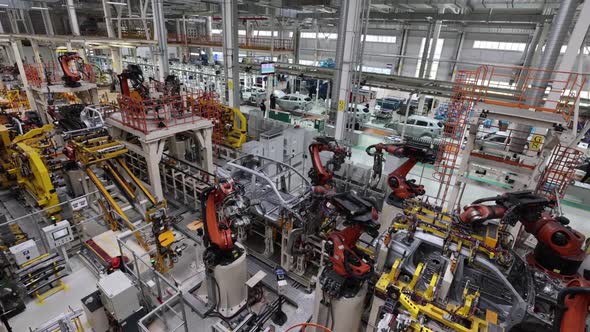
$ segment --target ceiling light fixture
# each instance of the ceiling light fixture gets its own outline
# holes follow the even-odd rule
[[[107,1],[107,4],[115,5],[126,6],[127,4],[128,3],[119,2],[111,1]]]
[[[49,10],[49,8],[43,7],[38,7],[32,6],[34,7],[30,7],[30,9],[35,10]]]
[[[0,7],[7,7],[10,5],[6,4],[0,4]]]

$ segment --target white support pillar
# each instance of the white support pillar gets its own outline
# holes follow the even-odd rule
[[[21,10],[21,15],[25,29],[28,34],[35,34],[34,28],[32,22],[29,12],[30,11]]]
[[[160,141],[148,142],[143,142],[141,143],[145,156],[149,180],[152,194],[155,196],[157,201],[160,201],[164,199],[161,181],[159,165],[162,157],[166,140],[158,140]]]
[[[454,62],[452,63],[449,75],[451,79],[452,82],[454,82],[458,69],[458,63],[460,59],[463,46],[465,38],[465,32],[461,30],[455,53]]]
[[[423,78],[426,71],[427,61],[430,53],[429,51],[430,47],[430,43],[431,37],[433,33],[434,28],[434,24],[430,21],[425,39],[425,41],[423,51],[421,57],[418,61],[419,69],[418,78]]]
[[[408,45],[408,39],[409,29],[404,26],[402,33],[401,44],[399,53],[399,57],[397,61],[397,64],[395,72],[398,76],[401,76],[402,74],[403,69],[404,57],[406,53],[407,43]],[[394,72],[393,67],[392,69],[392,75]]]
[[[199,142],[200,148],[199,154],[204,157],[202,163],[201,167],[205,169],[208,172],[214,174],[215,168],[213,161],[213,157],[212,150],[213,150],[212,141],[213,128],[206,128],[208,129],[199,130],[194,132],[198,142]]]
[[[235,108],[239,108],[240,104],[239,89],[240,89],[239,72],[239,55],[238,32],[238,26],[234,21],[238,18],[237,1],[227,0],[223,0],[222,6],[223,40],[224,71],[225,73],[227,93],[227,101],[229,106]]]
[[[430,78],[431,69],[433,65],[434,61],[435,52],[436,52],[437,45],[440,35],[442,24],[442,20],[437,20],[434,24],[434,28],[432,36],[432,43],[429,49],[429,54],[423,78]],[[439,11],[439,13],[444,14],[444,8]],[[427,43],[429,45],[429,40],[425,40],[425,48]],[[436,80],[436,77],[432,78]]]
[[[212,37],[212,17],[207,15],[205,25],[206,35],[209,39],[209,41]],[[206,47],[207,58],[209,63],[213,63],[213,48],[209,47],[207,49]]]
[[[570,72],[574,67],[578,53],[584,41],[590,25],[590,1],[585,1],[580,12],[568,42],[566,51],[561,58],[561,60],[556,70],[562,72]],[[560,98],[561,90],[565,88],[565,84],[561,82],[567,81],[569,75],[564,73],[555,74],[553,85],[544,107],[555,108],[557,105],[556,101]]]
[[[105,17],[105,22],[107,30],[107,36],[110,38],[115,38],[115,32],[113,26],[111,10],[110,4],[108,4],[108,0],[102,0],[103,9]]]
[[[40,52],[38,44],[36,40],[30,40],[31,46],[33,53],[35,62],[39,65],[40,74],[41,76],[39,77],[44,77],[43,66],[43,62],[41,58]]]
[[[80,31],[78,21],[74,4],[74,0],[67,0],[67,8],[72,34],[75,36],[80,36]]]
[[[364,1],[356,0],[343,0],[340,9],[340,23],[337,50],[335,77],[332,98],[335,98],[338,102],[332,102],[331,106],[336,109],[335,139],[340,140],[344,139],[346,128],[345,110],[347,109],[351,88],[352,73],[357,70],[353,66],[357,49],[356,50],[355,45],[360,38],[357,35],[361,34],[361,14]]]
[[[166,77],[169,73],[169,67],[167,47],[167,35],[163,10],[163,0],[152,0],[153,11],[154,21],[154,37],[157,39],[158,43],[157,47],[155,47],[155,54],[157,58],[158,68],[158,79],[163,83]]]
[[[37,106],[26,76],[23,63],[22,58],[20,51],[21,47],[21,40],[16,40],[11,42],[12,50],[14,54],[16,64],[20,74],[20,78],[27,96],[32,111],[37,111]],[[48,123],[44,113],[41,116],[44,123]]]
[[[54,30],[53,23],[51,19],[51,14],[50,16],[49,10],[41,10],[41,13],[45,30],[46,34],[51,36],[55,35]],[[40,2],[39,5],[43,8],[47,8],[47,4],[44,2]]]

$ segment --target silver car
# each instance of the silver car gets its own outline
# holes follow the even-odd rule
[[[443,131],[444,126],[442,122],[438,120],[424,116],[412,115],[407,120],[405,134],[407,136],[424,139],[425,138],[435,139],[440,137]],[[401,134],[403,130],[404,124],[403,120],[398,122],[388,123],[385,127],[396,131]]]
[[[288,94],[278,99],[277,102],[278,106],[283,110],[298,113],[304,113],[310,111],[312,107],[312,101],[310,97],[305,95],[293,94]]]

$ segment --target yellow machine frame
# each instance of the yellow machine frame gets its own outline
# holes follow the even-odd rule
[[[0,184],[5,188],[13,184],[15,179],[17,185],[25,190],[33,197],[40,208],[45,209],[48,216],[58,219],[61,211],[59,199],[55,189],[51,181],[50,173],[48,166],[49,160],[53,155],[48,154],[47,150],[55,148],[54,143],[51,138],[51,133],[53,129],[53,125],[49,124],[39,128],[33,129],[22,135],[16,137],[10,142],[10,131],[4,126],[0,124],[0,162],[6,173],[4,176],[0,176]]]
[[[225,107],[226,111],[230,116],[230,120],[232,124],[232,127],[226,135],[226,144],[233,148],[239,148],[246,142],[247,138],[247,121],[245,117],[241,111],[237,108]]]

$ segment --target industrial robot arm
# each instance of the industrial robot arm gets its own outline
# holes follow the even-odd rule
[[[519,220],[526,231],[534,236],[538,242],[532,255],[528,257],[529,263],[544,269],[553,274],[570,276],[576,273],[586,255],[582,249],[585,238],[581,233],[568,226],[569,222],[567,218],[559,216],[553,216],[544,209],[554,203],[547,198],[536,195],[529,191],[521,191],[477,200],[472,205],[464,207],[464,212],[460,214],[459,221],[466,224],[476,225],[491,219],[500,219],[502,223],[513,225]],[[481,203],[495,201],[496,205],[485,205]]]
[[[204,211],[205,246],[213,253],[212,257],[217,263],[220,259],[227,258],[231,258],[234,248],[235,236],[232,232],[233,228],[246,226],[251,222],[247,215],[248,203],[241,194],[241,190],[231,178],[223,180],[218,184],[205,191],[204,195],[202,211]]]
[[[414,144],[413,140],[400,143],[386,144],[381,143],[369,146],[366,150],[367,154],[374,158],[373,171],[373,180],[380,179],[382,173],[384,152],[400,158],[409,158],[401,166],[389,173],[387,179],[387,183],[392,192],[387,199],[390,204],[400,207],[404,200],[425,194],[424,185],[415,185],[415,180],[407,180],[406,177],[409,172],[418,162],[427,163],[433,163],[436,155],[433,150],[423,145]]]
[[[61,67],[64,74],[63,78],[65,82],[65,86],[70,87],[77,87],[81,84],[77,82],[82,79],[83,69],[84,63],[82,58],[75,52],[67,52],[58,57],[59,62]],[[70,66],[73,62],[76,66]],[[72,70],[72,67],[76,68],[76,70]]]
[[[131,86],[138,95],[139,99],[145,99],[149,96],[149,92],[148,88],[143,85],[144,81],[143,73],[141,69],[138,65],[129,64],[127,68],[121,74],[117,75],[119,80],[121,94],[129,97],[133,97],[132,92],[130,88],[129,83],[131,83]]]
[[[313,143],[309,145],[309,150],[312,161],[313,168],[309,171],[309,175],[314,186],[323,186],[329,183],[333,176],[334,172],[339,170],[341,166],[344,162],[346,157],[350,157],[350,152],[348,148],[343,146],[338,145],[335,139],[330,137],[317,137]],[[333,157],[327,162],[326,166],[323,165],[319,154],[324,151],[328,151],[333,152]]]
[[[586,322],[588,315],[588,311],[590,304],[590,281],[582,278],[576,278],[567,283],[567,287],[561,290],[558,295],[557,304],[558,308],[555,317],[552,332],[586,332]]]

